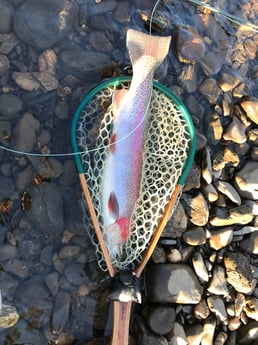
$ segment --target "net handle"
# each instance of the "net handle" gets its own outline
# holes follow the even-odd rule
[[[126,302],[114,301],[113,304],[113,326],[112,341],[111,345],[128,345],[129,333],[130,316],[131,312],[132,302]]]
[[[114,278],[115,272],[115,271],[112,265],[108,251],[104,241],[103,236],[101,231],[93,204],[90,194],[86,179],[84,173],[80,173],[79,176],[83,192],[88,208],[90,215],[95,231],[97,237],[99,242],[100,247],[102,251],[110,276]]]

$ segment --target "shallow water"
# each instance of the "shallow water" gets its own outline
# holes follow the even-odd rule
[[[0,149],[0,211],[0,285],[4,301],[16,306],[21,319],[14,327],[0,332],[1,344],[80,344],[92,338],[111,335],[112,319],[110,306],[105,300],[109,282],[108,276],[99,270],[95,254],[84,227],[81,206],[81,189],[73,158],[72,153],[70,131],[73,114],[81,101],[91,87],[104,79],[131,73],[129,57],[125,45],[126,29],[133,28],[147,32],[148,27],[139,16],[143,12],[148,15],[155,1],[102,1],[98,2],[81,0],[68,2],[58,1],[62,8],[43,5],[38,1],[9,0],[0,4],[0,14],[3,7],[10,18],[10,22],[0,24],[0,96],[15,95],[15,99],[1,98],[0,103],[0,144],[7,148],[36,154],[21,154]],[[159,69],[156,78],[175,93],[184,102],[192,116],[196,129],[206,137],[213,154],[229,143],[210,139],[208,114],[228,114],[221,119],[223,126],[227,126],[230,121],[233,107],[238,105],[241,100],[248,97],[258,97],[258,67],[257,56],[258,34],[258,8],[255,1],[230,1],[210,2],[211,6],[219,8],[231,15],[250,22],[254,26],[242,25],[208,9],[183,1],[161,1],[153,20],[153,27],[163,35],[172,35],[172,44],[167,60]],[[56,154],[51,157],[36,156],[43,153]],[[42,31],[35,30],[38,22]],[[30,31],[35,33],[28,37]]]

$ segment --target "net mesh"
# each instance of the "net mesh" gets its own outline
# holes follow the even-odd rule
[[[159,90],[154,88],[149,110],[145,120],[145,140],[143,152],[143,158],[142,174],[139,195],[134,208],[130,222],[130,235],[123,247],[123,255],[118,259],[112,258],[112,266],[119,270],[132,269],[141,261],[142,255],[148,244],[163,214],[183,169],[188,153],[190,141],[187,125],[175,103]],[[104,163],[107,158],[111,124],[113,115],[111,105],[114,88],[109,86],[95,94],[85,106],[78,120],[76,132],[78,148],[82,151],[81,158],[87,182],[101,231],[105,235],[103,223],[101,199],[101,190],[103,175]],[[84,199],[82,197],[85,227],[88,231],[97,253],[99,266],[105,271],[107,268],[93,228],[91,224]],[[110,253],[111,248],[106,247]],[[124,83],[124,87],[129,86]]]

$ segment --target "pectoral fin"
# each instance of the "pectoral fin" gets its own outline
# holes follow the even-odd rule
[[[116,220],[118,218],[119,214],[119,206],[117,198],[114,192],[111,192],[108,201],[108,209],[111,216]]]

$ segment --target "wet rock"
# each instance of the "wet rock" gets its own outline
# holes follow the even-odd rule
[[[1,121],[0,119],[0,129],[1,127],[0,134],[0,142],[4,145],[9,145],[9,143],[11,136],[11,129],[12,131],[11,123],[8,121]]]
[[[18,321],[20,316],[19,315],[15,307],[10,305],[4,304],[1,305],[0,314],[0,329],[1,331],[4,329],[13,327]]]
[[[199,60],[204,56],[205,52],[205,44],[201,36],[196,32],[194,28],[185,26],[179,25],[176,30],[175,43],[176,41],[176,50],[178,57],[181,62],[194,63]]]
[[[7,1],[6,0],[2,0],[0,4],[0,33],[7,33],[11,31],[12,15],[13,17],[14,10],[13,6]]]
[[[258,253],[258,231],[253,232],[251,235],[246,238],[243,239],[240,243],[240,245],[241,249],[251,254],[253,254],[257,255]]]
[[[50,183],[34,186],[28,191],[32,198],[32,202],[31,209],[26,212],[28,218],[40,231],[53,236],[56,236],[63,232],[64,228],[64,223],[63,206],[62,195],[57,185],[54,182]]]
[[[3,54],[8,54],[16,47],[19,42],[16,36],[11,33],[9,34],[0,34],[0,53]]]
[[[57,272],[53,272],[51,273],[50,273],[44,277],[44,280],[49,290],[53,296],[57,296],[56,295],[59,289],[59,274]]]
[[[208,185],[209,184],[212,182],[212,163],[211,158],[210,151],[207,146],[203,151],[202,154],[202,176]]]
[[[206,241],[206,234],[203,228],[197,227],[199,228],[188,229],[190,230],[185,231],[182,237],[182,238],[184,241],[186,243],[190,245],[197,246],[205,243]]]
[[[244,308],[243,308],[245,312],[248,317],[257,321],[258,321],[258,299],[254,297],[248,297],[247,296],[246,301]]]
[[[66,292],[60,290],[57,295],[55,301],[53,310],[52,314],[51,323],[52,332],[55,334],[59,334],[60,333],[64,330],[66,326],[69,321],[70,305],[71,299],[70,295]]]
[[[202,342],[201,341],[203,330],[201,325],[197,323],[196,323],[192,325],[187,325],[185,326],[185,330],[187,341],[189,345],[198,345]]]
[[[194,270],[197,276],[203,281],[208,282],[209,278],[208,271],[204,262],[204,260],[200,252],[194,252],[192,259],[192,262]]]
[[[209,345],[214,343],[214,337],[216,326],[216,319],[212,316],[210,316],[204,321],[203,326],[203,333],[201,345]]]
[[[200,168],[194,161],[188,176],[187,177],[185,185],[183,191],[191,190],[191,189],[195,188],[199,188],[200,186],[200,179],[201,173]]]
[[[94,50],[101,52],[112,52],[113,50],[113,46],[110,40],[107,36],[108,35],[103,34],[103,32],[99,31],[94,31],[90,33],[89,37],[89,41]]]
[[[241,104],[241,106],[245,112],[248,118],[252,121],[257,125],[258,125],[258,119],[257,115],[258,111],[258,99],[256,98],[250,98],[250,99],[242,101]]]
[[[215,145],[222,137],[223,131],[223,127],[221,123],[220,116],[216,113],[212,112],[212,113],[208,115],[207,122],[207,135],[208,139],[210,142],[210,144]]]
[[[13,300],[17,286],[19,285],[19,280],[11,274],[1,271],[0,274],[0,287],[3,300],[5,298],[6,298],[11,301]]]
[[[9,177],[4,176],[0,175],[0,187],[1,185],[0,192],[0,201],[5,198],[9,198],[11,196],[15,189],[15,186],[13,180]]]
[[[234,208],[226,209],[218,208],[215,210],[215,214],[210,218],[210,224],[214,226],[225,226],[235,224],[247,224],[251,222],[253,218],[253,215],[249,207],[245,205],[241,205],[239,206]]]
[[[253,146],[257,146],[256,149],[257,151],[258,143],[258,128],[255,128],[248,131],[247,137],[248,141],[248,145],[249,144]]]
[[[153,262],[157,264],[160,263],[165,263],[166,261],[166,254],[164,248],[159,246],[156,246],[153,252],[152,257],[151,257]]]
[[[24,90],[29,91],[36,91],[42,88],[45,92],[49,92],[57,89],[59,85],[59,83],[56,77],[50,73],[48,72],[13,72],[12,75],[13,80],[15,81],[18,86]]]
[[[194,306],[194,315],[197,319],[202,320],[207,319],[210,313],[210,311],[206,302],[206,300],[202,299],[199,303]]]
[[[241,203],[241,199],[239,195],[233,186],[228,182],[220,180],[219,180],[214,183],[214,184],[218,191],[227,196],[232,202],[238,204],[236,205],[240,205]]]
[[[10,66],[9,60],[5,55],[1,54],[0,55],[0,78],[4,75],[9,68]]]
[[[9,244],[4,244],[0,246],[0,262],[2,262],[11,259],[15,258],[18,254],[17,248]]]
[[[60,55],[60,60],[63,65],[63,67],[66,71],[71,73],[76,76],[81,77],[86,74],[92,72],[96,74],[106,67],[111,65],[111,61],[109,57],[105,53],[89,51],[79,50],[63,50]]]
[[[26,280],[19,285],[15,298],[15,303],[22,314],[24,319],[30,323],[32,327],[39,328],[43,327],[49,320],[52,307],[52,303],[49,297],[49,292],[46,286],[42,277],[35,275],[35,276]]]
[[[219,85],[222,91],[225,92],[231,91],[234,88],[238,85],[240,81],[240,77],[233,71],[232,70],[228,70],[223,72],[222,72],[219,79]]]
[[[245,128],[241,121],[236,117],[234,116],[231,122],[227,127],[224,132],[223,137],[225,140],[232,141],[238,144],[240,144],[245,143],[247,139],[245,133]]]
[[[226,332],[220,331],[217,335],[215,339],[215,341],[214,345],[224,345],[226,342],[228,338],[228,334]]]
[[[198,226],[204,226],[208,221],[209,215],[209,211],[207,203],[203,195],[199,192],[196,196],[193,197],[189,195],[190,196],[183,195],[182,199],[186,205],[186,210],[192,223]]]
[[[29,113],[25,113],[22,118],[18,120],[15,126],[13,131],[13,135],[11,143],[11,145],[15,150],[28,152],[33,151],[34,147],[35,147],[37,134],[39,130],[40,126],[40,122],[31,114]]]
[[[210,104],[214,104],[216,103],[221,92],[220,88],[219,88],[216,80],[212,78],[207,78],[200,86],[200,91],[203,96],[207,99]]]
[[[226,228],[224,228],[216,231],[212,231],[211,235],[209,239],[209,243],[210,247],[216,250],[218,250],[224,247],[225,247],[231,243],[233,236],[233,229],[230,227]]]
[[[1,113],[0,119],[12,119],[17,117],[23,109],[23,104],[21,100],[15,95],[11,94],[4,94],[0,95],[0,115]]]
[[[34,78],[38,81],[45,92],[49,92],[57,89],[59,85],[59,81],[58,80],[55,76],[48,72],[33,72],[32,74]]]
[[[177,322],[175,322],[173,331],[173,335],[170,340],[170,343],[175,344],[177,344],[179,339],[180,339],[180,343],[183,345],[187,345],[187,341],[186,336],[183,325],[181,323]]]
[[[156,334],[161,335],[165,335],[169,333],[173,330],[174,326],[175,318],[176,317],[175,310],[173,307],[165,306],[154,306],[149,308],[148,307],[147,316],[147,321],[148,325],[152,331]]]
[[[169,237],[176,238],[181,237],[187,226],[187,217],[184,209],[181,203],[182,202],[179,202],[172,216],[169,220],[162,234],[163,237]]]
[[[87,282],[87,278],[83,268],[83,265],[81,264],[76,263],[72,263],[68,265],[66,265],[64,272],[64,274],[67,280],[71,283],[75,285],[79,285],[83,283],[83,282]]]
[[[17,259],[10,259],[3,264],[3,269],[4,267],[5,272],[10,273],[20,278],[24,279],[28,277],[29,271],[28,267],[25,263],[24,261]]]
[[[193,94],[189,94],[185,99],[184,102],[189,112],[192,116],[196,116],[198,119],[202,119],[203,117],[204,110],[202,106],[196,97],[193,96]],[[197,139],[198,140],[202,140],[200,139],[207,141],[207,139],[199,136]],[[197,144],[198,148],[200,145]],[[199,134],[201,135],[200,132]],[[197,133],[196,134],[197,136]]]
[[[216,295],[220,295],[227,296],[229,292],[227,286],[226,282],[225,271],[224,267],[217,265],[219,266],[215,266],[213,272],[212,276],[209,282],[209,285],[207,289],[210,293]]]
[[[40,72],[45,72],[55,75],[55,71],[57,63],[57,56],[54,50],[52,49],[46,49],[38,58],[38,67]]]
[[[220,71],[221,67],[221,63],[217,56],[218,55],[213,52],[208,52],[201,60],[200,62],[203,70],[206,75],[207,76],[211,76],[216,74]]]
[[[58,0],[54,2],[50,0],[43,1],[39,0],[26,0],[16,11],[14,17],[14,29],[17,36],[28,44],[37,49],[46,49],[51,47],[55,44],[67,37],[67,35],[71,32],[76,19],[76,6],[69,1]]]
[[[227,322],[227,315],[225,305],[222,298],[219,296],[210,296],[207,298],[207,302],[208,306],[212,313],[214,313],[219,322],[223,322],[225,325]]]
[[[184,66],[181,71],[178,78],[179,82],[180,85],[187,90],[188,93],[196,91],[197,85],[197,76],[195,70],[195,65],[186,65],[188,66]]]
[[[257,200],[258,198],[258,178],[257,180],[258,172],[258,162],[254,161],[248,161],[243,167],[241,170],[236,173],[235,177],[235,181],[237,189],[242,197],[249,198],[247,199]]]
[[[253,344],[253,341],[257,340],[258,334],[258,325],[257,321],[251,321],[246,325],[244,325],[238,330],[237,335],[239,344]]]
[[[152,335],[147,333],[146,335],[145,333],[141,342],[142,345],[169,345],[167,339],[165,337]]]
[[[241,293],[237,293],[235,300],[234,307],[235,313],[233,314],[237,317],[241,317],[241,314],[243,310],[243,308],[245,305],[245,295]]]
[[[34,171],[32,166],[30,165],[29,164],[26,168],[21,171],[17,172],[15,175],[15,184],[17,189],[22,192],[26,189],[33,179],[33,175]]]
[[[170,252],[167,255],[167,261],[171,263],[175,263],[182,262],[182,255],[178,249],[174,248],[172,248],[171,250],[170,248]]]
[[[63,174],[64,168],[61,162],[55,158],[50,157],[50,158],[45,157],[47,158],[36,157],[30,156],[29,159],[38,175],[43,176],[46,178],[54,178],[59,177]]]
[[[227,252],[224,258],[224,262],[226,270],[227,278],[227,282],[234,287],[236,291],[248,294],[253,288],[252,283],[253,277],[252,270],[250,265],[249,260],[246,256],[240,253]]]
[[[147,272],[147,292],[150,299],[153,302],[192,304],[196,304],[200,301],[202,292],[202,288],[199,283],[194,273],[191,268],[186,265],[180,264],[159,264],[159,265],[151,265]]]
[[[214,186],[211,184],[207,185],[205,185],[202,187],[202,191],[207,200],[211,203],[215,202],[218,198],[218,193]]]
[[[19,87],[26,91],[35,91],[40,89],[40,82],[35,78],[31,72],[13,72],[12,74],[12,78]]]
[[[234,152],[231,148],[227,147],[224,150],[219,152],[213,156],[213,170],[217,171],[222,170],[225,166],[229,167],[230,166],[237,167],[239,164],[239,158],[238,154]]]
[[[67,245],[61,249],[59,253],[59,255],[60,259],[71,258],[77,256],[80,251],[81,247],[77,245]]]
[[[61,120],[68,118],[69,114],[69,107],[67,103],[68,102],[63,101],[59,101],[56,105],[55,110],[56,117]]]

